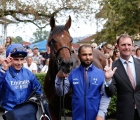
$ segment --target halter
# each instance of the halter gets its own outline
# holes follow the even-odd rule
[[[57,39],[56,41],[53,37],[59,34],[62,34],[63,31],[67,31],[69,34],[68,28],[65,26],[56,26],[51,32],[49,36],[50,39],[49,42],[50,40],[49,45],[50,45],[54,56],[56,60],[56,64],[58,68],[58,70],[60,70],[60,66],[61,67],[64,62],[65,64],[65,61],[64,61],[59,57],[58,56],[61,50],[65,48],[66,50],[67,48],[70,54],[70,61],[71,59],[71,53],[72,53],[69,47],[65,45],[61,46],[61,48],[60,48],[56,51],[54,47],[54,44],[57,43]],[[71,40],[69,41],[72,41],[72,37],[70,35]],[[68,65],[67,63],[66,65]]]
[[[65,46],[63,46],[56,51],[55,50],[53,46],[52,47],[53,43],[52,41],[51,44],[53,51],[54,56],[56,60],[56,65],[57,63],[58,70],[60,70],[61,65],[63,61],[58,57],[59,54],[61,50],[65,48],[68,49],[68,50],[70,54],[70,58],[71,60],[71,56],[72,52],[69,47]]]

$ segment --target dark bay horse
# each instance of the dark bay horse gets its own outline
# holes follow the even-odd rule
[[[60,109],[59,108],[60,102],[59,98],[56,94],[55,89],[55,78],[58,71],[61,70],[65,73],[69,73],[72,69],[78,66],[79,66],[80,63],[78,58],[75,52],[73,51],[72,46],[72,38],[70,35],[69,31],[68,31],[71,26],[71,18],[69,15],[69,18],[65,25],[56,26],[54,17],[51,17],[50,22],[51,29],[50,34],[48,40],[48,44],[50,47],[50,56],[49,67],[44,83],[44,91],[47,97],[49,104],[49,109],[53,120],[59,120],[59,113]],[[97,67],[102,69],[105,66],[106,58],[104,55],[104,54],[97,50],[94,50],[94,62],[93,62]],[[71,109],[71,97],[66,97],[70,95],[66,95],[65,98],[65,108],[67,109]]]

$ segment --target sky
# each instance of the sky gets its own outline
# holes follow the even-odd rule
[[[13,37],[20,36],[22,37],[24,41],[28,41],[29,43],[30,38],[33,38],[33,32],[35,32],[37,28],[36,26],[31,23],[25,23],[27,24],[21,23],[17,25],[15,24],[9,24],[7,27],[7,36],[11,36]],[[96,33],[96,21],[95,21],[92,23],[84,23],[86,22],[81,20],[78,24],[74,23],[72,23],[71,28],[70,27],[69,31],[72,37],[76,37],[89,36]],[[50,26],[48,25],[44,30],[50,31]],[[59,26],[59,23],[55,23],[58,24]],[[63,24],[65,24],[64,22]]]

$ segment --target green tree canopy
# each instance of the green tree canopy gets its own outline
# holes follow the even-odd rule
[[[133,36],[134,39],[140,39],[140,38],[136,38],[137,35],[140,34],[140,0],[99,0],[99,3],[101,7],[100,12],[96,14],[96,18],[100,19],[103,18],[107,21],[106,22],[103,27],[103,28],[100,33],[99,31],[97,34],[97,39],[95,40],[105,41],[113,43],[115,43],[116,37],[121,34],[126,33],[132,36]]]
[[[45,28],[47,24],[48,25],[50,17],[54,15],[64,17],[71,12],[73,12],[75,16],[79,18],[83,18],[87,19],[87,17],[91,18],[95,16],[91,16],[94,11],[95,7],[94,5],[98,2],[95,0],[0,0],[0,17],[6,16],[10,15],[12,18],[18,22],[30,22],[34,24],[39,28]]]
[[[32,39],[34,39],[34,43],[37,42],[42,41],[40,40],[45,40],[46,38],[46,41],[49,35],[49,32],[45,30],[44,31],[41,29],[37,29],[36,32],[33,33],[34,38]]]
[[[14,37],[12,37],[12,42],[15,43],[22,43],[23,41],[22,37],[18,36]]]

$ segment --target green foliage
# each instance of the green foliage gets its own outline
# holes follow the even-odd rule
[[[103,29],[104,30],[100,31],[104,33],[99,35],[102,35],[100,36],[98,35],[99,39],[102,41],[106,41],[111,43],[115,43],[116,38],[118,35],[126,33],[132,36],[132,37],[138,35],[136,34],[140,34],[140,10],[139,5],[140,7],[140,1],[138,0],[99,0],[100,2],[101,10],[96,14],[96,18],[102,18],[107,21],[106,22],[103,27]],[[96,33],[98,34],[100,33]],[[140,39],[139,37],[138,39]]]
[[[49,32],[45,30],[44,31],[41,29],[36,29],[36,32],[33,33],[34,39],[34,44],[35,42],[39,42],[39,41],[47,39],[49,35]]]
[[[12,37],[12,42],[15,43],[22,43],[23,41],[22,37],[18,36],[16,37]]]
[[[16,38],[19,43],[23,42],[23,41],[22,37],[18,36]]]
[[[115,94],[111,99],[110,104],[108,108],[108,112],[107,115],[110,116],[116,114],[116,103],[117,97],[117,93],[115,93]]]
[[[42,86],[42,90],[43,89],[45,77],[47,75],[44,73],[36,73],[35,75],[36,77],[40,82]]]

